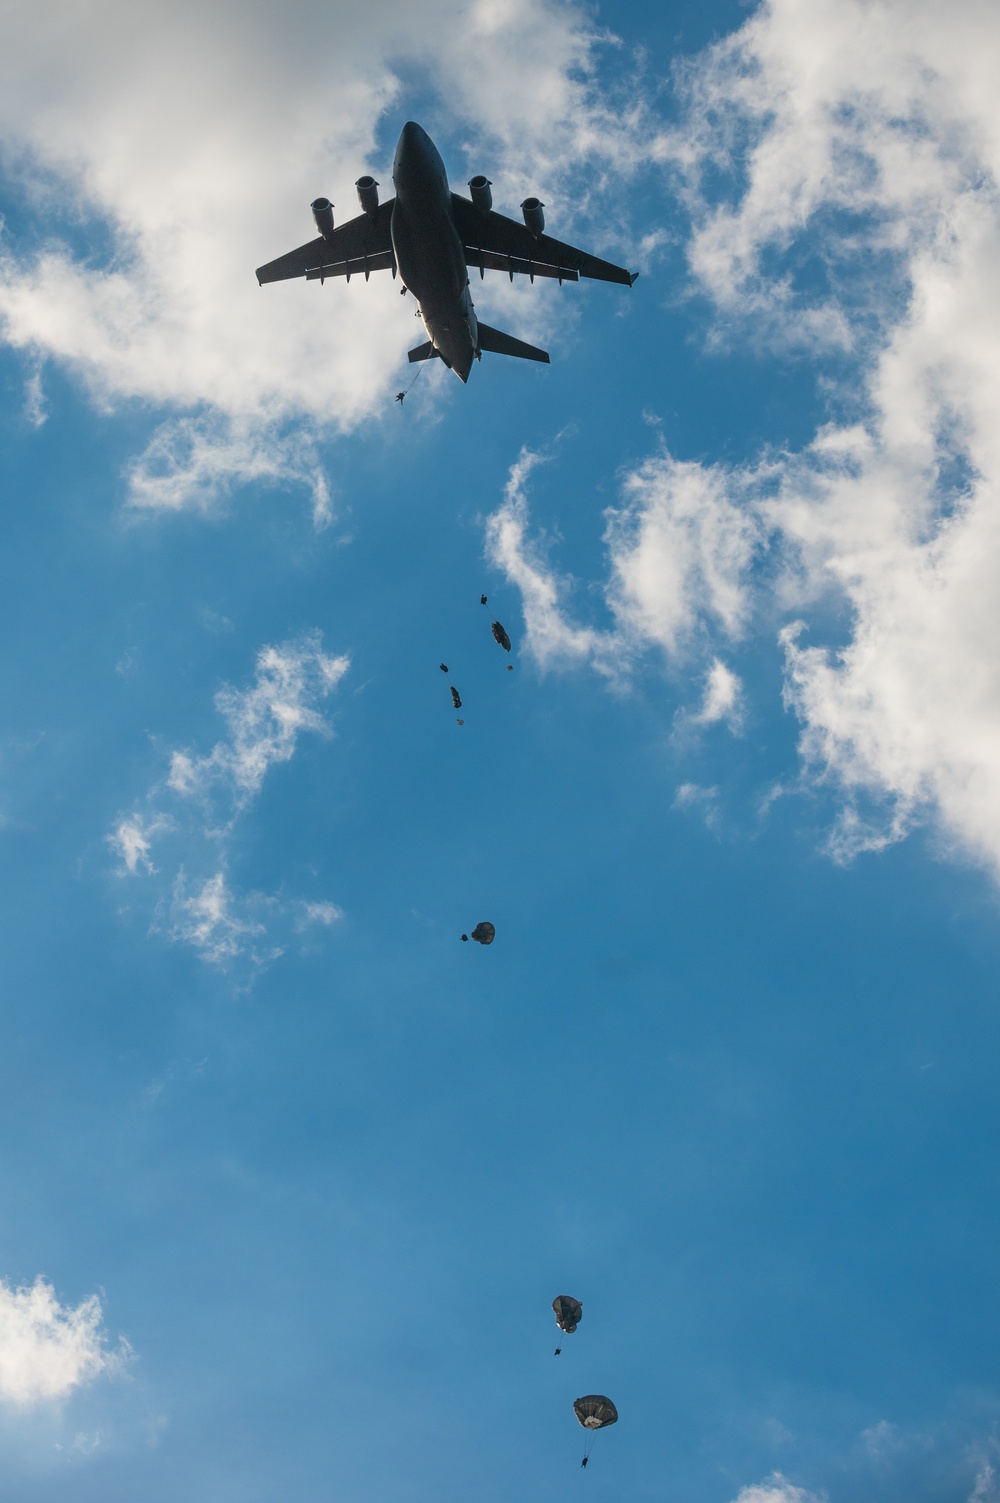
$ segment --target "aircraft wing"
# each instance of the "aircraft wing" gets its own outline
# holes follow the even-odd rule
[[[557,278],[561,281],[588,277],[628,285],[633,283],[637,275],[544,234],[534,237],[525,225],[491,210],[484,215],[467,199],[453,193],[452,199],[455,224],[466,251],[467,265],[479,267],[482,276],[487,268],[507,271],[512,281],[515,273]]]
[[[395,260],[392,248],[390,226],[393,198],[379,205],[373,215],[364,213],[336,228],[328,239],[321,236],[257,269],[256,273],[259,284],[300,277],[323,280],[328,277],[361,273],[367,278],[371,271],[395,268]]]

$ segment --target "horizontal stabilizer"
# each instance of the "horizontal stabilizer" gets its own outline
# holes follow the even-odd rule
[[[428,360],[434,358],[439,358],[439,353],[435,348],[431,341],[427,342],[413,349],[408,352],[408,359],[412,363]]]
[[[550,358],[547,352],[479,322],[478,327],[480,350],[550,364]]]

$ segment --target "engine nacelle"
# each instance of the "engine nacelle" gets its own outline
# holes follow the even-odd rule
[[[492,208],[491,181],[483,175],[478,175],[469,180],[468,185],[473,206],[484,215],[488,214]]]
[[[520,205],[525,225],[531,235],[537,239],[544,232],[544,222],[543,205],[537,197],[528,197]]]
[[[311,207],[316,225],[321,236],[325,239],[330,239],[334,231],[334,218],[333,211],[334,205],[326,197],[320,197],[312,202]]]
[[[356,183],[359,201],[362,209],[369,215],[374,215],[378,208],[379,200],[378,189],[379,185],[373,177],[366,175],[359,178]]]

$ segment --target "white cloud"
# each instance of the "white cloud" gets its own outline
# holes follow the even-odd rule
[[[150,854],[153,838],[161,832],[172,828],[172,821],[161,815],[146,819],[138,814],[134,813],[119,820],[107,838],[109,846],[123,861],[123,873],[134,874],[141,871],[151,874],[155,871]]]
[[[1000,1495],[1000,1489],[994,1467],[987,1461],[983,1461],[978,1469],[973,1490],[969,1496],[968,1503],[995,1503]]]
[[[130,1353],[127,1343],[121,1341],[117,1351],[108,1351],[101,1306],[97,1296],[90,1296],[75,1307],[60,1305],[51,1286],[40,1275],[32,1286],[12,1287],[0,1279],[0,1400],[23,1407],[62,1399],[75,1389],[105,1373],[118,1372]]]
[[[920,824],[932,825],[948,847],[1000,874],[1000,501],[1000,129],[994,96],[1000,61],[1000,11],[974,0],[942,7],[933,0],[769,0],[735,33],[686,66],[686,112],[669,145],[692,217],[689,257],[693,281],[714,303],[719,336],[811,351],[834,415],[798,453],[765,452],[743,468],[684,463],[659,453],[625,477],[623,510],[610,518],[606,599],[617,615],[617,649],[656,642],[672,660],[687,654],[696,668],[745,635],[749,621],[779,633],[786,661],[785,701],[800,719],[802,778],[834,789],[842,806],[829,845],[838,858],[882,848]],[[513,579],[531,554],[524,527],[507,554],[493,553]],[[587,624],[572,627],[577,661],[600,661]],[[565,620],[558,591],[547,603],[546,637],[557,642]]]
[[[523,448],[517,460],[511,467],[501,507],[486,522],[486,554],[521,591],[525,622],[525,648],[542,667],[579,660],[591,660],[601,664],[615,646],[609,634],[574,626],[566,617],[565,600],[572,583],[552,573],[539,543],[528,536],[529,514],[525,483],[543,456]]]
[[[793,1485],[780,1473],[775,1473],[764,1482],[741,1488],[733,1503],[824,1503],[824,1495],[818,1495]]]
[[[163,847],[171,874],[157,883],[154,928],[176,942],[190,944],[204,961],[230,971],[235,966],[251,975],[283,954],[283,945],[272,938],[274,927],[288,921],[296,934],[312,927],[330,928],[343,914],[332,902],[234,891],[226,869],[236,821],[258,797],[270,769],[290,761],[304,732],[329,737],[333,730],[318,706],[331,694],[349,667],[349,659],[324,653],[318,633],[260,649],[253,681],[246,687],[223,686],[214,699],[228,732],[205,756],[181,749],[170,754],[167,775],[150,789],[142,806],[119,818],[106,839],[123,863],[119,874],[152,878],[158,874],[151,855],[154,841]]]
[[[660,133],[623,67],[621,89],[593,77],[598,55],[615,51],[614,40],[597,34],[585,10],[547,0],[477,0],[458,8],[444,0],[390,0],[378,6],[347,6],[300,0],[291,8],[269,0],[177,0],[135,8],[124,0],[53,0],[48,6],[9,5],[0,65],[0,161],[23,192],[37,235],[4,238],[0,260],[0,331],[10,345],[70,367],[106,408],[134,398],[174,415],[129,472],[132,501],[151,507],[205,506],[235,483],[262,478],[308,485],[322,518],[329,507],[310,442],[288,432],[288,420],[306,420],[312,433],[337,433],[389,409],[393,381],[413,326],[389,277],[323,287],[296,283],[257,288],[253,268],[314,234],[308,203],[321,191],[333,197],[340,221],[357,213],[354,179],[372,168],[391,194],[390,162],[375,135],[388,111],[400,125],[407,112],[397,61],[441,96],[447,121],[464,123],[466,158],[487,169],[503,202],[515,203],[533,189],[568,212],[616,186],[655,146]],[[466,167],[460,156],[450,164],[459,187]]]
[[[312,438],[298,429],[283,435],[272,425],[246,418],[213,413],[181,418],[162,424],[144,451],[129,464],[127,472],[130,505],[152,511],[209,510],[236,485],[268,480],[282,484],[301,484],[312,492],[314,525],[320,529],[332,521],[332,503],[329,485]]]
[[[26,378],[23,414],[26,422],[36,430],[42,427],[47,419],[47,411],[41,373],[36,370]]]
[[[698,725],[727,724],[734,733],[738,733],[742,726],[744,707],[744,693],[741,679],[720,658],[714,658],[706,675],[704,693],[700,707],[689,717],[692,723]]]
[[[664,452],[649,459],[623,479],[624,507],[610,513],[607,533],[612,575],[608,596],[624,635],[638,643],[658,645],[671,658],[680,654],[703,622],[735,641],[743,632],[750,604],[747,574],[761,534],[758,519],[747,506],[739,504],[734,476],[722,469],[680,462]]]
[[[301,902],[296,905],[297,915],[294,925],[297,932],[301,932],[315,925],[325,928],[329,928],[343,917],[343,911],[331,902]]]
[[[572,581],[559,577],[548,563],[542,542],[530,536],[530,517],[525,484],[541,457],[524,449],[510,471],[502,506],[486,521],[486,554],[521,591],[525,622],[525,646],[543,668],[587,661],[606,675],[625,669],[637,654],[654,645],[672,660],[689,656],[694,641],[712,628],[735,640],[742,635],[751,600],[747,573],[761,534],[760,523],[751,508],[736,503],[731,494],[733,478],[722,471],[681,463],[666,454],[655,455],[623,480],[624,505],[608,510],[605,536],[611,577],[604,594],[615,625],[603,631],[572,623],[566,607]]]
[[[236,899],[230,890],[224,873],[219,871],[201,883],[193,893],[188,894],[186,875],[183,870],[176,877],[170,908],[170,937],[193,946],[203,959],[212,964],[226,966],[238,958],[246,958],[253,970],[278,958],[282,952],[281,947],[257,947],[267,932],[265,923],[248,915],[255,909],[270,906],[270,900],[255,894],[241,900]]]
[[[834,281],[832,293],[852,330],[863,419],[822,430],[809,450],[783,461],[776,493],[760,510],[779,538],[788,571],[807,604],[837,594],[849,613],[850,640],[834,648],[786,630],[787,699],[803,722],[802,753],[808,769],[842,786],[846,810],[831,844],[840,855],[881,846],[932,818],[951,843],[996,870],[1000,867],[1000,679],[995,648],[1000,619],[994,580],[1000,564],[1000,453],[994,416],[1000,399],[1000,139],[991,77],[1000,61],[1000,15],[969,0],[947,10],[925,3],[809,7],[813,16],[778,0],[745,28],[736,47],[745,64],[756,61],[756,99],[769,95],[777,108],[749,161],[749,185],[728,219],[724,243],[745,245],[750,259],[723,255],[707,283],[738,303],[769,245],[806,240],[812,218],[848,204],[864,217],[851,233],[824,233],[825,253],[850,263],[864,292],[860,305]],[[796,70],[810,47],[823,62],[799,78]],[[866,316],[873,303],[879,315],[873,334]]]
[[[866,1451],[875,1459],[882,1459],[888,1452],[900,1446],[900,1439],[897,1427],[884,1419],[861,1432],[861,1441]]]
[[[315,706],[332,691],[349,667],[347,656],[329,657],[322,652],[317,633],[277,647],[267,646],[258,653],[256,679],[248,689],[239,690],[227,685],[215,695],[216,707],[228,723],[229,739],[218,742],[209,754],[199,758],[181,750],[173,752],[167,786],[181,796],[203,796],[218,785],[237,811],[256,796],[270,767],[291,760],[301,732],[308,731],[325,736],[330,734],[330,726]]]
[[[689,781],[679,785],[675,792],[673,807],[680,811],[699,813],[708,829],[717,830],[719,823],[719,807],[720,789],[716,786],[706,786]]]

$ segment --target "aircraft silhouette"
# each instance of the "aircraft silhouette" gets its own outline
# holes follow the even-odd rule
[[[484,175],[469,180],[470,200],[451,192],[441,156],[422,126],[408,121],[400,134],[392,169],[396,197],[379,204],[378,182],[366,175],[356,183],[363,214],[339,227],[334,226],[333,205],[324,197],[311,204],[319,237],[257,269],[259,284],[299,277],[323,282],[328,278],[390,270],[414,296],[429,340],[408,353],[410,362],[439,358],[466,383],[473,363],[484,351],[549,363],[548,353],[487,325],[477,319],[470,291],[469,268],[506,271],[512,282],[515,274],[556,278],[560,283],[586,277],[632,286],[637,275],[544,234],[543,206],[536,197],[522,202],[523,225],[492,210],[491,184]]]

